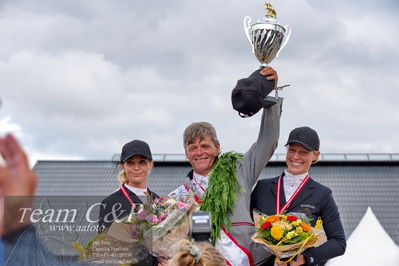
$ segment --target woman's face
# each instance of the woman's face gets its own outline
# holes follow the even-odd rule
[[[317,161],[320,153],[319,151],[309,151],[304,148],[301,144],[295,143],[288,144],[286,157],[287,171],[294,175],[304,174],[304,173],[308,172],[313,162]]]
[[[128,181],[127,185],[128,185],[139,188],[145,188],[146,186],[147,181],[147,177],[153,166],[153,162],[151,161],[147,158],[143,156],[139,155],[135,155],[130,158],[122,164],[121,163],[121,168],[124,169],[126,175],[128,179]]]

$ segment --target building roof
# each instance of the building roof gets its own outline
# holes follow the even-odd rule
[[[330,158],[334,158],[338,160],[330,160],[325,158],[311,168],[311,177],[317,181],[331,188],[339,209],[342,221],[347,237],[353,232],[369,205],[384,228],[396,244],[399,245],[399,158],[398,154],[385,155],[380,157],[376,155],[340,156],[331,154]],[[37,162],[34,168],[39,177],[39,181],[37,189],[37,195],[47,196],[45,195],[106,196],[118,189],[119,185],[116,177],[119,170],[116,160],[93,161],[89,160],[71,160],[65,161],[47,160]],[[159,195],[165,195],[183,183],[186,175],[191,168],[188,162],[182,160],[176,155],[174,160],[170,161],[154,156],[155,160],[155,165],[148,180],[148,187]],[[269,178],[277,176],[281,173],[285,166],[284,162],[276,157],[276,160],[272,160],[261,173],[261,178]]]
[[[321,153],[320,156],[319,161],[334,162],[344,162],[342,161],[350,162],[359,161],[357,162],[366,161],[399,161],[399,153]],[[154,161],[159,162],[186,162],[187,160],[185,154],[153,154]],[[285,154],[279,153],[274,153],[270,160],[272,162],[285,162]],[[119,161],[120,154],[114,154],[111,159],[113,161]]]

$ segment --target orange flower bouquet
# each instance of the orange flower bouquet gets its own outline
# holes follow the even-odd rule
[[[290,261],[298,254],[311,247],[319,245],[327,240],[323,229],[321,229],[321,219],[317,220],[315,228],[310,226],[310,219],[294,214],[281,214],[268,216],[256,211],[254,213],[254,219],[256,228],[256,232],[252,238],[253,241],[264,245],[266,249],[275,254],[276,258],[289,258],[286,262]]]

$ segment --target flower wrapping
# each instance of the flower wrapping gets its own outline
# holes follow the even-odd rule
[[[113,222],[119,224],[118,226],[124,227],[128,226],[130,229],[130,238],[136,239],[148,248],[151,254],[157,257],[161,257],[170,258],[176,253],[177,243],[180,239],[188,238],[189,228],[189,215],[197,206],[194,200],[187,197],[181,197],[176,199],[169,196],[165,196],[154,200],[148,204],[143,204],[137,213],[133,212],[125,219],[120,222]]]
[[[325,231],[321,228],[321,221],[316,223],[315,227],[310,227],[310,219],[302,214],[297,214],[293,213],[287,214],[281,214],[269,216],[263,214],[255,210],[254,213],[254,217],[256,232],[252,237],[253,242],[262,244],[269,251],[273,253],[278,258],[290,258],[287,262],[294,258],[298,254],[311,247],[318,246],[326,241]]]
[[[138,262],[148,257],[149,253],[154,256],[158,257],[171,258],[176,253],[177,245],[180,239],[188,238],[190,223],[188,218],[190,214],[194,209],[199,207],[192,197],[184,197],[172,198],[170,195],[152,200],[149,199],[147,203],[139,205],[129,215],[120,220],[115,220],[105,232],[98,234],[90,241],[82,246],[76,241],[71,245],[81,253],[79,261],[87,263],[120,265],[125,264],[130,265]]]
[[[151,240],[146,243],[149,243],[150,252],[155,256],[160,257],[171,258],[176,252],[177,247],[177,243],[182,239],[188,238],[189,228],[190,226],[189,215],[195,208],[194,202],[181,204],[183,203],[180,201],[170,200],[169,206],[166,210],[167,216],[165,220],[151,227],[145,234],[145,238]]]

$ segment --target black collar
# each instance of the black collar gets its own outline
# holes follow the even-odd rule
[[[187,175],[187,179],[188,177],[191,181],[193,178],[194,170],[192,169]]]

